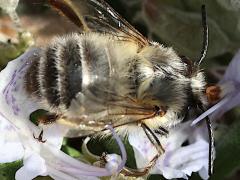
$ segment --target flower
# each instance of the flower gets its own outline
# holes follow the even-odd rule
[[[224,113],[233,108],[240,105],[240,70],[239,72],[240,66],[240,50],[239,50],[234,57],[225,72],[223,79],[219,82],[218,86],[219,86],[221,90],[220,97],[221,95],[221,100],[216,104],[202,114],[192,122],[192,125],[195,125],[207,116],[210,115],[210,119],[215,119],[223,115]]]
[[[124,145],[111,126],[106,127],[111,131],[120,148],[122,155],[122,160],[116,160],[116,156],[111,156],[107,158],[108,161],[105,168],[100,168],[83,163],[69,156],[60,150],[63,139],[69,129],[60,124],[55,123],[41,127],[44,129],[43,140],[47,141],[44,143],[40,142],[33,137],[33,134],[38,135],[42,130],[29,120],[29,115],[34,111],[41,108],[41,106],[30,98],[25,91],[24,86],[24,76],[31,62],[31,58],[35,56],[39,56],[41,49],[31,49],[17,59],[10,62],[7,66],[0,74],[0,128],[1,132],[0,141],[0,163],[12,162],[16,160],[23,159],[23,166],[16,172],[15,179],[32,179],[40,175],[44,176],[48,175],[57,179],[97,179],[101,176],[109,176],[120,171],[124,167],[126,160],[126,152],[124,148]]]
[[[150,174],[161,174],[167,179],[182,178],[186,179],[191,176],[192,172],[199,172],[199,173],[203,180],[208,178],[208,146],[207,137],[204,137],[204,127],[196,127],[194,128],[190,126],[190,122],[186,122],[177,126],[169,131],[168,137],[161,137],[160,140],[162,145],[165,150],[164,154],[160,156]],[[138,132],[129,134],[129,141],[133,148],[135,156],[136,162],[138,168],[143,168],[147,166],[147,165],[157,153],[157,152],[146,136],[142,130],[142,132]],[[188,145],[184,145],[184,142],[188,142]]]

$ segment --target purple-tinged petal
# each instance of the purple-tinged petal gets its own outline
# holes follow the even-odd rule
[[[105,127],[110,130],[113,136],[113,137],[116,141],[120,149],[122,157],[122,161],[119,166],[118,168],[118,172],[120,172],[122,170],[126,163],[127,159],[127,155],[125,147],[119,136],[118,136],[112,126],[108,125]]]
[[[231,97],[232,96],[228,96],[224,98],[219,102],[206,111],[193,121],[192,120],[191,126],[193,126],[198,123],[206,117],[210,115],[220,108],[222,107],[230,101]]]
[[[209,178],[208,171],[208,167],[203,167],[202,169],[198,171],[199,174],[202,179],[207,180]]]
[[[227,70],[225,72],[223,79],[219,82],[219,86],[221,89],[221,95],[223,99],[215,105],[202,114],[192,122],[192,126],[196,124],[202,120],[207,116],[211,115],[210,118],[213,119],[217,118],[223,115],[224,113],[233,108],[240,105],[240,70],[239,72],[240,66],[240,50],[239,50],[232,60],[228,66]]]
[[[208,158],[208,143],[205,141],[202,140],[186,146],[184,146],[178,149],[172,153],[171,151],[171,156],[168,160],[164,162],[166,166],[177,167],[175,168],[180,167],[182,168],[187,165],[186,164],[191,162],[197,159],[204,157]],[[167,150],[166,151],[167,153]]]
[[[223,114],[231,109],[240,105],[240,89],[238,90],[237,90],[233,93],[232,93],[230,98],[227,103],[223,105],[215,111],[213,113],[210,117],[212,119],[216,119],[222,116]]]
[[[208,167],[208,144],[205,140],[200,140],[192,144],[182,147],[181,147],[174,151],[170,151],[166,150],[165,154],[159,159],[153,172],[151,173],[157,173],[158,171],[162,172],[163,176],[168,179],[179,178],[183,178],[187,179],[186,175],[191,176],[192,172],[196,172],[200,170],[204,167]]]
[[[0,114],[17,127],[22,129],[27,128],[33,128],[29,120],[29,115],[34,111],[41,108],[41,106],[32,100],[29,96],[24,87],[25,82],[24,77],[27,70],[32,60],[35,56],[39,56],[40,50],[38,49],[31,49],[16,59],[8,63],[6,68],[0,72]]]
[[[239,72],[240,66],[240,49],[233,58],[225,72],[223,79],[220,81],[220,85],[221,84],[227,81],[234,81],[240,83],[240,70]]]
[[[40,154],[46,161],[48,167],[53,167],[57,170],[69,175],[76,177],[81,176],[92,176],[90,177],[110,176],[114,173],[118,173],[125,166],[126,160],[126,152],[123,144],[119,137],[116,134],[114,130],[111,126],[107,126],[106,128],[110,130],[112,133],[114,138],[117,142],[119,146],[120,150],[122,154],[122,161],[119,162],[118,166],[115,170],[115,171],[107,169],[108,168],[101,168],[87,164],[86,164],[75,159],[69,156],[63,152],[53,147],[53,148],[49,145],[45,143],[42,146]]]
[[[115,154],[108,154],[106,157],[106,159],[107,163],[105,167],[106,167],[106,169],[114,174],[114,173],[119,172],[118,168],[121,163],[121,157],[119,155]]]
[[[148,164],[153,158],[157,153],[156,149],[151,143],[142,129],[138,129],[129,133],[128,138],[129,142],[133,148],[137,166],[139,168],[143,168],[147,166]],[[170,130],[168,137],[162,137],[161,136],[160,141],[164,149],[168,149],[168,151],[172,151],[176,149],[180,148],[184,141],[186,141],[190,132],[189,123],[189,122],[186,123],[180,125],[182,126],[178,126]]]
[[[162,157],[160,157],[160,158],[157,163],[157,164],[151,172],[151,174],[161,174],[165,177],[164,178],[168,179],[172,179],[179,178],[187,179],[187,177],[185,173],[180,170],[165,166],[161,166],[159,162],[162,161]]]
[[[16,132],[12,126],[5,118],[0,115],[0,163],[7,163],[16,161],[22,159],[24,155],[24,150],[22,145]],[[17,148],[17,152],[16,150]]]
[[[48,173],[53,179],[62,180],[77,180],[81,179],[88,180],[98,180],[100,179],[96,177],[86,176],[82,176],[78,175],[76,176],[67,174],[63,172],[59,171],[54,168],[50,167],[48,167]]]
[[[165,139],[167,140],[163,139],[162,141],[165,145],[165,148],[169,150],[169,151],[173,151],[173,150],[177,149],[182,146],[182,144],[186,141],[189,136],[189,135],[192,131],[192,129],[190,129],[189,122],[185,122],[187,123],[182,123],[173,128],[169,131],[169,136]]]

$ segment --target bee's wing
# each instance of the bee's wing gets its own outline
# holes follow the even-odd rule
[[[93,126],[88,126],[84,124],[81,124],[81,125],[76,121],[74,121],[68,118],[60,118],[62,119],[58,119],[57,122],[58,124],[63,125],[67,128],[68,128],[68,133],[67,131],[66,137],[72,138],[75,137],[91,136],[92,135],[102,131],[104,128],[104,126],[100,125],[100,127],[97,123],[92,125]]]
[[[142,121],[154,117],[155,113],[153,107],[143,107],[142,105],[135,102],[131,102],[123,97],[118,96],[119,100],[109,101],[108,100],[105,102],[106,108],[105,110],[99,113],[92,113],[94,114],[89,113],[84,116],[86,117],[82,119],[81,117],[72,118],[66,117],[68,119],[60,118],[57,122],[69,128],[67,135],[67,137],[77,137],[82,136],[95,135],[104,131],[106,131],[106,125],[111,125],[115,128],[120,127],[127,125],[139,124]]]
[[[49,4],[67,17],[76,25],[81,28],[86,32],[94,32],[107,33],[116,36],[121,40],[133,41],[137,43],[142,47],[148,45],[148,40],[132,26],[124,19],[112,8],[103,0],[48,0]]]

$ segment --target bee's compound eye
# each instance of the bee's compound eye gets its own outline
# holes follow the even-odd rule
[[[187,65],[187,72],[186,76],[190,76],[192,74],[193,70],[193,64],[191,60],[185,56],[180,56],[182,62]]]
[[[157,106],[155,105],[154,107],[155,111],[155,115],[163,117],[165,115],[167,111],[167,107],[161,106]]]

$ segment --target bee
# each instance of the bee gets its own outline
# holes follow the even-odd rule
[[[111,124],[121,135],[125,135],[135,129],[142,128],[159,153],[144,170],[126,170],[126,174],[136,176],[148,173],[164,150],[156,134],[167,135],[170,128],[186,119],[189,108],[195,108],[200,107],[203,111],[207,105],[206,90],[206,83],[204,75],[199,66],[206,54],[208,42],[208,33],[205,8],[202,8],[204,36],[203,48],[200,59],[194,62],[180,56],[172,47],[165,47],[161,44],[148,40],[115,11],[104,0],[48,0],[49,5],[69,19],[80,31],[56,37],[45,47],[40,48],[38,57],[32,61],[25,78],[25,89],[36,101],[40,101],[49,112],[56,114],[55,118],[46,118],[42,121],[46,124],[64,119],[66,123],[77,125],[70,131],[69,136],[82,136],[104,131],[105,125]]]

